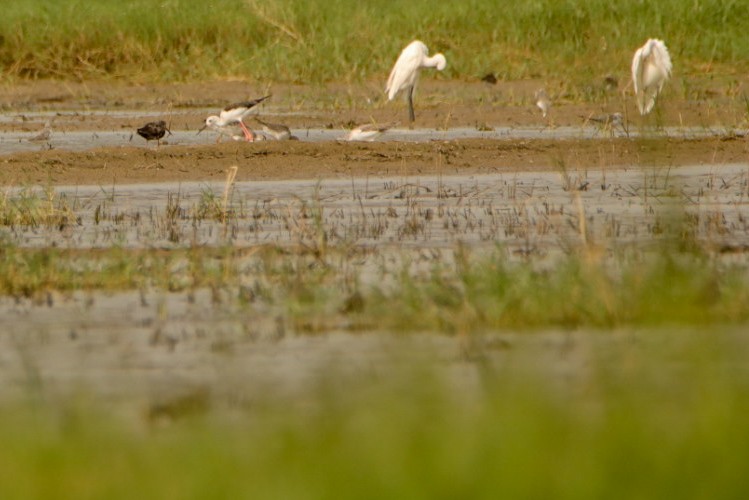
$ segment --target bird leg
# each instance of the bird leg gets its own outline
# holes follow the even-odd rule
[[[407,101],[408,99],[409,113],[409,119],[412,124],[415,120],[415,115],[413,105],[413,98],[414,86],[410,86],[408,92]]]
[[[244,133],[245,137],[245,139],[249,142],[254,142],[254,135],[244,124],[240,119],[239,123]]]

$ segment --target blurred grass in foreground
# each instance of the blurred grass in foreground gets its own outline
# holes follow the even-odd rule
[[[447,362],[353,378],[331,375],[299,401],[274,401],[268,387],[268,401],[255,399],[227,408],[206,397],[200,404],[184,405],[165,419],[152,420],[145,414],[127,418],[107,405],[83,397],[0,405],[0,497],[5,498],[421,498],[495,498],[499,496],[550,498],[745,498],[749,492],[744,473],[749,456],[749,427],[745,422],[749,404],[745,335],[729,334],[713,329],[701,332],[641,332],[622,337],[591,334],[568,341],[568,352],[589,351],[588,358],[568,366],[560,350],[558,371],[514,342],[500,360],[477,363],[478,384],[471,388],[443,381]]]
[[[749,19],[749,3],[703,0],[686,4],[680,0],[611,2],[603,0],[537,1],[501,3],[489,0],[454,2],[366,0],[355,4],[338,0],[282,0],[273,2],[225,0],[206,2],[133,0],[126,2],[103,0],[58,2],[49,0],[5,0],[0,21],[0,69],[7,78],[54,78],[66,80],[116,78],[137,81],[159,80],[167,81],[238,77],[257,82],[292,82],[355,81],[374,78],[384,80],[400,49],[413,38],[422,38],[433,51],[445,51],[449,62],[446,73],[436,78],[475,79],[491,71],[506,79],[540,78],[562,82],[586,82],[612,73],[626,76],[634,50],[650,37],[663,38],[671,50],[677,75],[710,72],[726,75],[743,74],[749,65],[749,40],[743,34]]]
[[[502,248],[474,254],[459,247],[452,258],[438,264],[420,265],[405,252],[397,263],[386,264],[389,254],[365,256],[346,248],[319,249],[324,255],[307,252],[297,253],[268,246],[250,250],[204,247],[133,250],[118,248],[96,250],[28,249],[0,244],[0,294],[39,299],[49,292],[100,291],[150,289],[184,293],[203,288],[218,291],[240,303],[249,317],[265,309],[254,304],[271,305],[301,332],[328,331],[332,329],[418,331],[465,333],[483,330],[637,326],[650,325],[742,324],[749,321],[749,269],[745,261],[732,261],[695,249],[683,249],[663,243],[661,249],[652,252],[620,251],[593,257],[584,249],[543,261],[510,261]],[[361,269],[362,259],[369,260],[368,270]],[[253,297],[248,304],[241,297]]]

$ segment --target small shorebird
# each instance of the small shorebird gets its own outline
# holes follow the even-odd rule
[[[160,145],[160,141],[168,131],[171,136],[171,133],[165,121],[161,120],[159,121],[146,123],[143,127],[137,129],[137,134],[146,139],[147,143],[152,140],[156,140],[158,145]]]
[[[254,100],[235,103],[225,107],[218,115],[212,115],[207,118],[204,126],[200,129],[198,133],[202,132],[205,128],[209,127],[215,129],[215,127],[223,127],[234,123],[238,123],[242,129],[246,141],[251,142],[255,140],[255,134],[245,126],[243,120],[249,113],[251,109],[271,96],[271,94]]]
[[[51,120],[46,121],[42,130],[35,135],[27,139],[28,141],[33,142],[44,142],[49,141],[52,132],[51,127]]]
[[[618,89],[618,80],[615,76],[611,75],[606,75],[603,80],[603,87],[606,92],[614,91]]]
[[[369,142],[373,141],[383,133],[391,128],[393,125],[381,125],[365,124],[356,127],[349,131],[341,140],[348,141],[364,141]]]
[[[277,124],[266,122],[262,120],[257,117],[254,117],[254,120],[261,124],[263,132],[271,136],[275,139],[280,141],[285,140],[298,140],[297,137],[292,135],[290,129],[285,125],[281,124]]]
[[[391,72],[387,82],[385,91],[388,96],[388,100],[392,101],[399,92],[406,90],[409,110],[409,118],[410,122],[415,121],[415,115],[413,107],[413,96],[419,73],[420,68],[436,68],[441,71],[446,67],[446,59],[444,55],[440,53],[430,57],[428,55],[428,47],[422,42],[416,39],[403,49],[398,58]]]
[[[643,115],[650,113],[655,105],[655,99],[661,91],[665,82],[671,76],[672,65],[668,49],[662,40],[656,39],[649,39],[643,46],[636,51],[632,64],[632,79],[639,112]]]
[[[544,88],[540,88],[535,92],[536,106],[541,110],[543,118],[547,117],[549,110],[551,106],[551,102]]]
[[[615,130],[618,126],[627,134],[627,130],[625,127],[622,113],[618,112],[614,113],[605,114],[597,116],[581,116],[585,121],[585,123],[591,122],[597,125],[600,130],[607,131],[613,136]]]
[[[207,127],[214,131],[218,134],[216,139],[216,143],[219,143],[224,136],[228,137],[235,141],[241,141],[246,140],[246,138],[243,131],[237,123],[221,126],[214,124],[207,125]]]

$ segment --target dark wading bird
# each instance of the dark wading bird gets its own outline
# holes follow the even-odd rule
[[[142,127],[137,129],[137,134],[144,138],[148,142],[152,140],[156,140],[158,145],[160,145],[160,141],[168,131],[171,136],[171,133],[165,121],[162,120],[154,122],[149,122]]]
[[[235,123],[239,124],[244,134],[246,141],[251,142],[255,141],[255,134],[245,126],[243,120],[249,113],[251,109],[271,96],[271,94],[257,99],[231,104],[227,106],[217,115],[210,115],[205,121],[205,125],[199,130],[198,134],[208,127],[215,129]]]

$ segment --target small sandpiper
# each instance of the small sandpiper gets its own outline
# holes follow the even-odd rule
[[[235,103],[227,106],[217,115],[212,115],[207,118],[204,126],[200,129],[198,133],[202,132],[205,128],[209,127],[215,130],[215,127],[223,127],[234,123],[238,123],[242,129],[246,141],[251,142],[255,141],[255,134],[244,124],[243,120],[254,107],[272,96],[268,95],[257,99]]]
[[[28,141],[33,142],[48,142],[51,136],[52,131],[51,126],[52,120],[46,121],[42,130],[35,135],[27,139]]]
[[[152,140],[156,140],[158,145],[160,145],[160,141],[168,131],[171,136],[171,132],[165,121],[159,120],[160,121],[146,123],[143,127],[137,129],[137,134],[146,139],[147,143]]]
[[[266,134],[271,136],[275,139],[280,141],[285,140],[298,140],[297,137],[292,135],[290,129],[285,125],[266,122],[262,120],[257,117],[253,117],[255,121],[262,125],[262,131]]]
[[[591,122],[597,125],[600,130],[607,131],[613,136],[617,127],[621,128],[627,134],[627,130],[625,127],[622,113],[618,112],[604,114],[597,116],[583,116],[586,122]]]
[[[551,102],[544,88],[540,88],[535,92],[536,106],[541,110],[543,118],[547,117],[549,110],[551,106]]]
[[[341,139],[345,141],[365,141],[369,142],[373,141],[383,133],[390,129],[393,125],[381,125],[365,124],[356,127],[348,132],[347,135]]]

